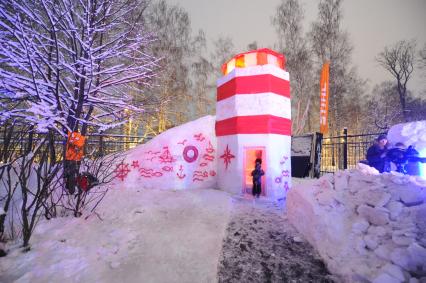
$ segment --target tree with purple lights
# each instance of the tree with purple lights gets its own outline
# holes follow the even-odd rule
[[[0,175],[12,168],[18,183],[7,183],[7,199],[12,199],[14,191],[22,192],[21,219],[24,246],[28,246],[31,235],[42,210],[47,218],[55,216],[55,202],[63,196],[54,197],[61,185],[61,163],[55,150],[55,135],[61,135],[65,139],[67,132],[80,131],[84,136],[88,132],[101,132],[124,123],[129,117],[143,111],[143,104],[147,102],[142,90],[151,85],[156,73],[158,59],[151,55],[147,51],[154,40],[153,34],[145,30],[141,14],[148,5],[144,0],[37,0],[33,1],[17,0],[0,1],[0,125],[6,136],[20,130],[25,133],[19,142],[25,143],[23,150],[14,152],[10,157],[1,156]],[[83,200],[79,191],[75,210],[81,209]],[[100,162],[104,166],[111,167],[109,163]],[[36,184],[30,180],[35,176]],[[98,168],[100,173],[106,168]],[[8,181],[14,179],[9,175]]]
[[[0,3],[0,55],[2,67],[0,71],[0,91],[2,122],[10,118],[19,118],[34,126],[36,132],[45,132],[51,129],[61,133],[69,131],[81,130],[85,135],[88,126],[93,126],[99,132],[120,124],[125,117],[123,113],[127,109],[134,113],[141,111],[141,106],[133,103],[135,94],[141,85],[148,86],[154,75],[157,60],[144,51],[153,40],[153,36],[145,32],[140,20],[141,7],[139,1],[130,0],[98,1],[46,0],[35,1],[7,0]]]

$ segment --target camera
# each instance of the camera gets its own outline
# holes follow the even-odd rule
[[[388,151],[386,155],[388,161],[393,162],[396,166],[397,170],[395,171],[405,174],[407,174],[406,166],[408,162],[417,162],[426,163],[426,157],[419,157],[419,151],[415,150],[413,146],[409,146],[407,149],[399,147],[396,147],[389,150]]]

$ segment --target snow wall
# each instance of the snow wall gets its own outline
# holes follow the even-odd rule
[[[148,188],[178,190],[182,189],[201,188],[216,188],[216,170],[217,165],[216,148],[217,143],[214,131],[215,116],[206,116],[201,118],[168,130],[157,136],[145,144],[140,145],[127,152],[123,162],[116,165],[115,172],[116,177],[115,182],[124,188]]]
[[[426,280],[426,180],[420,177],[402,175],[398,173],[390,173],[380,174],[373,168],[359,163],[358,169],[342,171],[325,175],[319,179],[297,185],[288,193],[287,202],[289,220],[319,252],[322,257],[327,263],[330,271],[341,276],[344,282],[408,282],[411,277]]]

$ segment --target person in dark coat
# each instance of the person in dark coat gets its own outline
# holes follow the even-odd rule
[[[252,192],[253,196],[259,198],[259,197],[261,193],[261,177],[265,174],[263,170],[261,168],[261,159],[256,159],[255,165],[255,169],[251,172],[251,176],[253,177],[253,187]]]
[[[368,162],[369,166],[376,168],[382,174],[385,170],[387,149],[388,143],[387,136],[383,134],[380,134],[374,144],[367,150],[367,153],[366,158]]]

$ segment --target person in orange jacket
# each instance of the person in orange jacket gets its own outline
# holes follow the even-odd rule
[[[67,141],[66,146],[66,150],[64,166],[64,172],[65,184],[66,188],[70,194],[74,194],[75,190],[76,182],[78,174],[78,167],[81,161],[84,156],[85,137],[78,132],[69,132]]]

